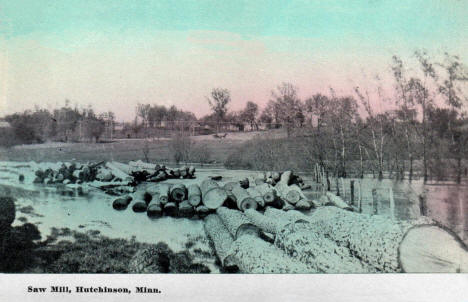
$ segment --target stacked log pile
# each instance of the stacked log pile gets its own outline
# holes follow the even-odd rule
[[[196,170],[193,166],[170,169],[163,165],[145,163],[141,161],[132,161],[127,164],[111,161],[113,162],[85,163],[87,164],[73,163],[60,163],[47,165],[41,164],[41,166],[34,169],[35,177],[32,183],[41,184],[81,184],[86,183],[93,187],[101,189],[112,195],[119,195],[132,192],[128,187],[133,187],[142,182],[160,182],[169,179],[184,179],[195,178],[195,174]]]

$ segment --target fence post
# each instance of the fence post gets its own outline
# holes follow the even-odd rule
[[[346,190],[344,182],[344,178],[340,178],[342,191],[342,197],[345,202],[346,200]]]
[[[358,201],[359,207],[358,205],[359,211],[359,213],[362,213],[362,195],[361,180],[358,180],[358,184],[357,189],[359,190],[359,194],[357,199]]]
[[[373,211],[373,215],[377,215],[378,213],[378,200],[377,189],[372,189],[372,199]]]
[[[351,180],[350,183],[350,205],[354,205],[354,185],[355,181],[353,180]]]
[[[339,181],[338,177],[335,178],[336,188],[337,192],[336,193],[337,196],[340,196],[340,194]]]
[[[424,194],[420,194],[419,196],[419,200],[420,214],[422,216],[427,216],[427,210],[426,199]]]

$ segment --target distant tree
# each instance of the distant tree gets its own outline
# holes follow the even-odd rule
[[[277,104],[272,106],[275,114],[278,114],[278,120],[286,125],[287,132],[288,138],[291,133],[291,129],[299,124],[300,127],[304,121],[304,116],[302,112],[303,108],[302,104],[300,100],[297,95],[297,87],[289,83],[283,83],[277,87],[276,91],[272,91],[272,99]]]
[[[257,118],[258,114],[258,106],[257,104],[250,101],[248,101],[245,108],[241,113],[241,119],[245,122],[249,124],[252,130],[254,127],[258,130]]]
[[[393,61],[391,67],[395,82],[396,98],[396,103],[399,107],[397,112],[397,116],[401,122],[403,130],[403,135],[406,141],[405,148],[408,155],[409,163],[409,180],[411,181],[413,177],[413,169],[414,149],[413,144],[414,138],[410,135],[414,132],[412,130],[415,124],[416,112],[413,100],[409,96],[409,90],[408,81],[406,78],[405,69],[402,60],[397,56],[392,56]],[[403,172],[401,176],[403,178],[405,169],[403,160]]]
[[[445,77],[439,87],[439,92],[442,96],[449,107],[451,112],[447,121],[447,128],[450,138],[450,151],[454,156],[457,162],[456,175],[457,184],[461,182],[462,168],[462,158],[466,151],[463,139],[464,137],[456,125],[458,116],[461,112],[462,104],[468,101],[467,97],[463,93],[462,86],[468,82],[468,69],[461,61],[459,57],[445,53],[445,59],[443,63],[437,64],[442,67],[445,74]]]
[[[427,115],[429,110],[434,104],[434,100],[430,93],[429,86],[429,80],[437,78],[434,67],[425,51],[416,51],[415,55],[420,65],[421,70],[423,74],[423,78],[411,77],[408,82],[408,93],[411,102],[419,105],[422,116],[421,128],[420,135],[422,139],[423,159],[423,169],[424,183],[426,183],[428,179],[428,138]]]
[[[147,127],[148,125],[150,109],[151,108],[150,104],[142,104],[138,103],[136,109],[136,115],[142,119],[142,123],[143,127]]]
[[[228,109],[227,106],[231,100],[229,90],[220,88],[214,88],[211,93],[211,98],[207,97],[208,102],[212,110],[217,122],[217,128],[216,133],[220,132],[219,131],[219,127],[220,123],[225,121],[225,117]]]

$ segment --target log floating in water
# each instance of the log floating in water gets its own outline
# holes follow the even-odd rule
[[[221,265],[231,271],[238,270],[237,266],[232,262],[231,247],[234,241],[232,236],[224,225],[219,216],[215,214],[211,214],[206,217],[204,222],[204,227],[205,231],[208,236],[212,241],[215,249],[216,254],[221,262]]]
[[[147,215],[150,217],[158,217],[162,216],[162,206],[159,200],[159,198],[156,198],[156,196],[154,196],[155,198],[149,203],[147,210]]]
[[[188,201],[191,205],[195,207],[199,205],[201,202],[202,198],[202,194],[200,188],[197,184],[192,184],[187,187],[188,195]]]
[[[223,205],[228,198],[226,191],[222,188],[220,188],[218,184],[214,181],[210,179],[206,179],[201,183],[202,201],[203,205],[210,209],[216,209]]]
[[[124,196],[126,197],[121,197],[114,200],[113,204],[113,208],[117,210],[123,210],[127,208],[129,204],[132,200],[132,197],[130,196]]]
[[[132,209],[135,212],[145,212],[147,209],[147,204],[143,201],[138,201],[133,204]]]

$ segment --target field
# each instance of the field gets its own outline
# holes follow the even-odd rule
[[[24,145],[15,146],[10,148],[0,148],[0,160],[17,161],[69,161],[73,160],[82,161],[90,161],[113,160],[125,162],[132,160],[145,159],[143,149],[147,146],[149,150],[148,161],[169,162],[174,162],[173,156],[169,147],[170,139],[120,139],[111,142],[103,143],[51,143]],[[194,147],[203,146],[211,154],[201,154],[207,157],[207,161],[212,164],[221,165],[225,162],[230,153],[237,147],[256,136],[264,134],[264,132],[243,132],[241,133],[230,133],[224,138],[216,138],[211,135],[194,136],[190,138]],[[285,136],[280,132],[269,132],[268,135],[278,137]]]

